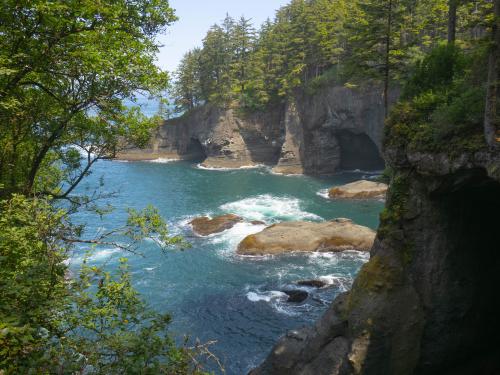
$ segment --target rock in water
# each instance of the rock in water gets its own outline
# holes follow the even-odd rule
[[[195,233],[202,236],[207,236],[211,234],[218,233],[231,228],[236,224],[244,220],[240,217],[233,214],[227,214],[225,215],[218,216],[211,219],[208,217],[200,217],[193,219],[190,223]]]
[[[262,221],[258,220],[254,220],[250,222],[253,225],[266,225],[266,223]]]
[[[313,280],[302,280],[297,282],[297,285],[302,286],[312,287],[317,288],[322,288],[328,285],[326,282],[319,280],[311,279]]]
[[[306,291],[300,290],[283,290],[283,293],[287,294],[288,298],[287,302],[296,303],[300,303],[304,301],[308,298],[308,294]]]
[[[285,222],[273,225],[256,234],[250,235],[243,239],[238,246],[237,253],[243,255],[259,255],[280,254],[290,252],[337,252],[347,250],[352,250],[369,251],[373,243],[375,236],[375,232],[369,228],[354,224],[350,219],[336,219],[331,221],[318,223],[301,221],[293,222]]]
[[[357,199],[361,199],[384,198],[388,187],[386,184],[378,182],[364,180],[360,180],[355,182],[340,186],[331,188],[329,191],[329,197],[332,198]]]

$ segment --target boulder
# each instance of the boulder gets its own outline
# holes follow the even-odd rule
[[[241,255],[267,255],[280,254],[290,252],[336,252],[348,250],[370,251],[375,237],[375,232],[369,228],[354,224],[350,219],[336,219],[334,220],[320,223],[299,221],[293,222],[284,222],[273,225],[256,234],[250,235],[243,239],[238,246],[237,253]]]
[[[266,223],[262,221],[258,220],[254,220],[250,222],[253,225],[266,225]]]
[[[242,217],[232,214],[227,214],[219,216],[213,218],[205,217],[200,217],[193,219],[190,223],[195,233],[202,236],[207,236],[212,234],[219,233],[223,231],[232,228],[236,224],[243,221]]]
[[[318,288],[322,288],[327,286],[328,284],[325,282],[320,280],[314,279],[310,279],[312,280],[301,280],[297,282],[297,285],[302,286]]]
[[[329,197],[332,198],[355,199],[363,199],[384,198],[387,191],[388,187],[387,185],[383,183],[365,180],[361,180],[359,181],[353,182],[345,185],[334,187],[329,190]]]
[[[306,291],[293,289],[294,290],[283,290],[283,293],[287,294],[288,296],[287,302],[296,303],[300,303],[304,301],[308,298],[308,294]]]

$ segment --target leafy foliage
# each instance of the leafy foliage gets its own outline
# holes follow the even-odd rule
[[[98,206],[96,201],[104,196],[96,192],[89,196],[76,194],[75,189],[84,178],[90,174],[92,165],[100,159],[110,157],[127,145],[145,146],[161,118],[146,118],[139,109],[124,106],[123,99],[135,100],[137,94],[157,95],[168,87],[168,75],[155,66],[156,36],[177,19],[166,0],[132,0],[25,1],[5,0],[0,8],[0,169],[0,374],[60,374],[75,373],[98,374],[173,374],[202,373],[197,349],[190,349],[184,343],[178,346],[168,331],[171,316],[151,311],[133,288],[126,261],[122,259],[117,273],[94,267],[85,262],[79,272],[68,267],[69,256],[77,244],[88,247],[90,253],[104,244],[134,253],[145,238],[153,239],[161,249],[185,245],[179,237],[171,237],[165,222],[153,206],[141,211],[130,210],[127,225],[100,234],[95,238],[85,238],[84,227],[72,224],[71,214],[85,208],[100,216],[105,215],[111,208]]]
[[[293,0],[278,10],[273,21],[267,20],[256,33],[247,20],[243,18],[237,22],[228,15],[221,25],[214,25],[208,32],[201,48],[188,52],[178,68],[176,81],[172,92],[177,101],[179,112],[188,111],[199,105],[210,103],[223,107],[235,106],[245,110],[262,110],[267,107],[284,101],[299,89],[311,94],[323,86],[335,83],[350,86],[370,81],[384,84],[384,95],[387,99],[390,87],[401,85],[411,76],[414,65],[443,40],[447,38],[448,0],[424,0],[420,1],[402,0]],[[488,0],[461,1],[457,8],[457,30],[458,42],[466,46],[481,38],[492,5]]]
[[[84,372],[100,374],[155,374],[162,373],[175,374],[198,373],[200,368],[192,364],[191,358],[199,354],[185,346],[178,348],[168,333],[168,326],[171,320],[169,314],[158,314],[147,307],[133,287],[125,258],[121,258],[117,276],[91,265],[85,260],[79,273],[68,277],[71,272],[66,263],[74,242],[88,243],[78,238],[71,240],[81,229],[72,225],[64,210],[55,210],[50,201],[26,198],[17,194],[10,200],[1,202],[0,229],[0,335],[0,369],[8,374],[27,373],[65,373]],[[137,243],[147,238],[161,239],[163,248],[180,243],[180,238],[170,237],[165,223],[154,209],[150,207],[141,212],[133,211],[129,213],[128,225],[119,233],[130,236],[131,243]],[[98,247],[103,238],[92,245]]]
[[[481,46],[472,51],[467,52],[454,45],[442,45],[435,49],[421,61],[416,64],[413,75],[409,80],[405,89],[404,100],[397,104],[391,113],[386,125],[386,147],[404,146],[417,151],[434,151],[454,154],[466,151],[477,151],[485,146],[483,133],[484,105],[486,76],[483,67],[487,60],[484,50]]]
[[[75,178],[68,183],[70,187],[88,173],[90,165],[97,159],[113,155],[125,144],[122,140],[141,146],[149,140],[150,131],[159,123],[140,115],[137,110],[126,108],[121,101],[126,98],[133,99],[138,92],[158,93],[166,88],[168,76],[154,65],[154,55],[159,50],[154,37],[176,19],[167,1],[158,0],[150,1],[50,1],[38,0],[26,2],[6,0],[0,8],[0,121],[0,180],[3,185],[2,196],[15,192],[43,194],[61,187],[56,177],[49,184],[46,177],[51,175],[54,166],[75,173]],[[82,165],[64,157],[69,147],[77,147],[88,151],[88,160]],[[60,192],[63,197],[70,193]]]

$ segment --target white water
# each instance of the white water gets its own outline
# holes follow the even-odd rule
[[[224,212],[233,213],[238,215],[248,220],[254,220],[263,221],[267,223],[273,223],[281,221],[302,220],[322,221],[321,217],[315,214],[302,210],[299,199],[290,197],[280,197],[267,194],[248,198],[225,204],[220,207]]]

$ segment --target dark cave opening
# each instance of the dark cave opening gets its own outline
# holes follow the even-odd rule
[[[436,261],[440,268],[431,278],[438,278],[438,286],[435,291],[430,292],[432,296],[426,327],[426,359],[429,366],[424,366],[422,373],[491,375],[500,373],[500,301],[498,289],[500,285],[500,183],[488,177],[481,169],[463,178],[454,179],[447,190],[435,197],[442,221],[446,228],[444,243],[438,243],[444,249],[438,253],[444,256]]]
[[[384,170],[385,164],[376,145],[367,134],[363,133],[357,134],[347,130],[343,130],[336,133],[340,148],[340,169],[347,170],[353,170],[357,169],[364,170]]]
[[[185,158],[192,161],[196,162],[200,162],[204,161],[207,157],[207,155],[203,146],[199,140],[195,138],[191,138],[189,143],[186,149]]]

